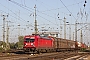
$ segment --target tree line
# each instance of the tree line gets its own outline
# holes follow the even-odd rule
[[[11,48],[8,49],[23,49],[23,46],[24,36],[19,36],[18,39],[19,41],[15,43],[9,43],[9,47]],[[5,49],[3,48],[4,46],[7,50],[6,45],[7,45],[6,42],[0,41],[0,51],[3,51]]]

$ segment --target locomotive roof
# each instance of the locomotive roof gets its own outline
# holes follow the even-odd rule
[[[40,36],[40,38],[51,40],[53,40],[51,38],[44,36]]]
[[[37,35],[36,36],[40,36],[39,37],[44,39],[53,40],[51,38],[46,36]],[[27,35],[24,37],[31,36],[35,36],[35,35]]]

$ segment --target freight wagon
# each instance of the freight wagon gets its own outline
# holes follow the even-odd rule
[[[67,51],[71,50],[75,50],[75,41],[63,39],[61,38],[54,38],[54,44],[55,46],[54,47],[56,51],[66,51],[69,50]]]

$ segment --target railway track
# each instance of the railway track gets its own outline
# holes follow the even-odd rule
[[[90,54],[90,53],[82,53],[76,56],[71,57],[64,60],[87,60],[87,58]]]
[[[0,60],[78,60],[79,58],[79,60],[82,59],[83,59],[89,55],[90,53],[82,53],[68,52],[63,52],[65,53],[61,52],[56,52],[58,53],[47,53],[37,54],[31,55],[33,54],[16,54],[12,53],[8,54],[0,55]]]

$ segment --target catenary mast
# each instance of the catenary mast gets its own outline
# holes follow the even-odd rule
[[[37,25],[36,14],[36,4],[34,8],[35,8],[35,16],[34,14],[35,18],[35,36],[37,34],[38,28],[37,30]]]

